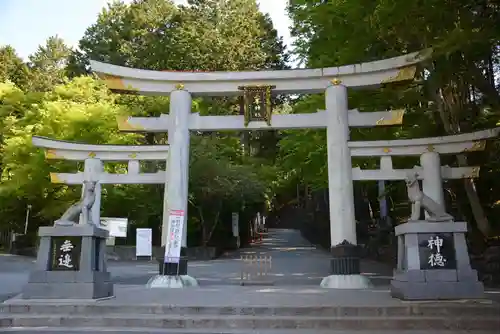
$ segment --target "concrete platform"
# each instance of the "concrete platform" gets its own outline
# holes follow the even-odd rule
[[[350,307],[406,307],[414,305],[436,305],[441,307],[445,305],[499,305],[500,293],[493,291],[486,294],[487,298],[477,300],[437,301],[402,301],[391,297],[388,289],[376,288],[365,290],[351,290],[323,289],[319,287],[303,286],[273,287],[243,286],[224,286],[194,287],[190,289],[149,289],[143,286],[129,285],[117,285],[115,298],[89,302],[85,300],[24,300],[17,296],[6,301],[0,305],[0,309],[4,308],[9,305],[61,305],[65,306],[72,305],[83,307],[87,305],[93,306],[128,306],[133,307],[155,305],[177,307],[271,307],[279,308],[290,307]]]
[[[108,328],[100,330],[94,327],[88,328],[75,329],[70,327],[63,327],[59,328],[50,328],[24,329],[4,329],[3,332],[8,333],[31,334],[45,333],[48,334],[65,333],[70,334],[86,334],[100,332],[108,334],[125,334],[129,333],[152,334],[287,334],[291,333],[296,334],[385,334],[390,333],[396,334],[401,331],[386,331],[372,330],[368,331],[324,330],[309,330],[305,329],[295,330],[279,330],[274,329],[262,330],[240,330],[236,329],[230,330],[212,330],[200,329],[196,330],[190,329],[165,329],[143,328]],[[409,330],[403,332],[406,334],[468,334],[472,333],[477,334],[491,334],[496,332],[486,331],[447,331]]]
[[[373,333],[378,334],[382,332],[417,334],[459,333],[463,330],[474,333],[498,333],[500,308],[500,293],[489,292],[484,299],[447,302],[409,302],[391,298],[388,282],[391,277],[381,277],[384,273],[376,263],[364,267],[363,273],[376,283],[372,289],[363,290],[322,289],[318,284],[328,271],[329,254],[302,241],[296,231],[275,231],[258,246],[232,253],[213,261],[192,263],[190,273],[200,282],[200,286],[187,289],[147,289],[144,283],[157,272],[156,264],[123,264],[113,269],[112,274],[117,283],[115,287],[115,298],[90,302],[86,300],[23,300],[15,297],[0,305],[0,332],[29,333],[39,332],[76,334],[102,332],[111,333],[217,333],[308,334]],[[275,286],[238,286],[241,265],[240,254],[261,252],[273,258],[272,277],[277,280]]]
[[[91,303],[87,301],[67,300],[63,302],[49,301],[33,301],[14,298],[1,305],[0,322],[2,327],[18,327],[23,330],[45,328],[71,328],[76,331],[82,328],[106,329],[121,328],[163,329],[168,330],[182,329],[182,333],[190,333],[183,330],[203,330],[207,333],[223,333],[228,330],[246,330],[250,333],[259,330],[310,330],[348,331],[355,330],[452,330],[497,331],[500,325],[500,304],[490,299],[447,302],[406,302],[391,298],[388,290],[329,290],[300,286],[284,288],[270,287],[244,287],[232,286],[184,289],[151,289],[135,286],[117,286],[115,298]]]

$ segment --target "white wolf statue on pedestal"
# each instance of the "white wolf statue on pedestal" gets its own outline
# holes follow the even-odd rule
[[[95,191],[96,181],[84,181],[82,195],[80,201],[79,201],[68,208],[61,217],[61,218],[55,221],[55,225],[73,225],[78,224],[80,214],[82,214],[82,224],[91,224],[95,223],[97,224],[100,222],[92,222],[91,214],[91,210],[95,201]]]
[[[439,204],[422,192],[419,185],[418,178],[417,179],[418,174],[412,172],[407,174],[406,182],[408,194],[409,201],[411,202],[412,206],[410,221],[416,221],[420,220],[421,208],[422,208],[427,212],[429,216],[426,220],[432,222],[436,222],[453,221],[453,218],[450,214],[446,213],[444,208]]]

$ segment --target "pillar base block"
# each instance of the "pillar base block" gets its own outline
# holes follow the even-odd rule
[[[170,276],[172,275],[156,275],[149,280],[146,285],[149,288],[181,288],[198,287],[198,283],[195,278],[188,275]]]
[[[372,286],[368,278],[360,274],[360,250],[359,246],[352,244],[345,239],[343,242],[331,248],[332,259],[330,260],[331,270],[331,275],[324,278],[320,284],[321,288],[342,289],[366,289]]]
[[[367,277],[359,274],[353,275],[331,275],[324,278],[323,279],[320,284],[320,287],[324,288],[333,289],[367,289],[372,287],[372,285]]]
[[[331,252],[332,258],[330,262],[332,275],[360,275],[360,250],[359,246],[349,243],[346,239],[343,242],[331,248]]]
[[[180,276],[188,275],[187,274],[188,265],[188,261],[187,257],[181,256],[180,260],[179,258],[179,263],[172,263],[168,262],[166,263],[164,262],[164,258],[158,258],[159,266],[159,275]]]

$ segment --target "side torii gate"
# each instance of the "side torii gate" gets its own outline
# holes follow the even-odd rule
[[[59,160],[84,161],[84,171],[73,173],[50,173],[51,182],[72,185],[80,185],[85,181],[96,181],[95,195],[96,197],[91,213],[92,221],[100,223],[101,184],[165,184],[165,171],[160,170],[154,173],[140,173],[140,161],[166,161],[168,155],[169,149],[168,145],[135,146],[131,145],[97,145],[83,144],[57,140],[37,136],[33,136],[32,141],[33,145],[45,149],[45,158],[51,160]],[[103,162],[128,162],[127,174],[116,174],[104,172]]]

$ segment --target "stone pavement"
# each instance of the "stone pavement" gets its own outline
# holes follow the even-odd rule
[[[210,261],[189,261],[189,274],[197,279],[201,286],[226,285],[239,284],[241,266],[240,255],[259,253],[263,255],[271,255],[273,260],[272,274],[277,286],[290,285],[305,285],[318,287],[322,278],[329,274],[329,255],[326,251],[318,249],[303,238],[298,231],[282,229],[271,229],[269,235],[263,239],[261,244],[237,251],[227,253],[218,259]],[[34,264],[34,258],[1,254],[0,260],[0,302],[19,293],[27,281],[28,275]],[[156,262],[119,262],[109,261],[108,266],[115,284],[136,285],[145,285],[149,278],[157,274],[158,266]],[[376,285],[386,285],[393,269],[373,262],[366,261],[362,263],[362,268],[365,273],[370,276]]]
[[[387,287],[392,268],[371,262],[362,262],[362,272],[373,280],[374,288],[367,290],[348,290],[320,289],[319,283],[323,277],[329,275],[329,253],[315,247],[302,238],[298,231],[277,229],[271,231],[260,244],[226,254],[217,260],[189,263],[189,274],[198,279],[201,287],[184,289],[146,289],[145,284],[149,278],[157,273],[157,263],[109,263],[115,285],[115,298],[98,301],[25,301],[15,298],[9,300],[0,315],[4,328],[0,328],[0,332],[11,333],[58,333],[79,334],[96,332],[117,333],[167,333],[186,334],[192,333],[247,334],[253,333],[280,334],[290,333],[313,334],[369,333],[378,334],[392,330],[408,334],[422,334],[467,333],[463,329],[474,329],[473,333],[484,333],[480,330],[496,330],[500,325],[497,315],[500,310],[499,304],[495,301],[500,295],[494,291],[489,292],[486,300],[446,302],[406,302],[391,298]],[[275,285],[271,286],[239,286],[241,264],[240,255],[257,254],[272,256]],[[9,275],[26,276],[33,260],[13,258],[1,261],[10,264],[11,272],[0,272],[0,280]]]
[[[108,329],[102,330],[102,333],[111,334],[125,334],[129,333],[152,334],[291,334],[290,329],[280,330],[275,330],[271,329],[267,330],[233,330],[229,331],[217,329],[213,330],[170,329],[139,329],[122,328],[118,329]],[[61,333],[68,334],[83,334],[96,333],[96,328],[91,327],[87,328],[73,329],[75,328],[60,327],[62,328],[39,328],[32,330],[9,328],[3,329],[2,333],[37,334],[41,333],[50,334],[57,334]],[[392,334],[399,334],[401,331],[373,330],[357,330],[353,331],[347,330],[313,330],[301,329],[299,334]],[[495,332],[487,331],[476,331],[472,332],[468,330],[451,330],[405,330],[403,334],[492,334]]]
[[[329,275],[330,256],[327,251],[317,248],[302,237],[299,231],[287,229],[269,229],[268,235],[264,237],[262,241],[248,248],[244,248],[237,251],[229,252],[217,259],[209,261],[190,261],[188,265],[188,273],[197,279],[201,286],[224,285],[239,284],[241,272],[241,255],[249,255],[256,254],[272,256],[272,265],[271,276],[277,286],[290,285],[305,285],[319,287],[322,278]],[[362,261],[362,272],[369,277],[375,286],[387,286],[392,275],[392,267],[371,261]],[[138,285],[145,284],[152,274],[156,272],[157,265],[138,265],[146,270],[143,274],[132,276],[118,276],[115,281],[119,284]]]
[[[366,291],[325,289],[307,286],[268,287],[212,286],[184,289],[148,289],[143,286],[118,285],[116,291],[116,298],[94,302],[88,301],[30,301],[11,299],[2,308],[4,313],[0,313],[0,325],[21,333],[43,330],[54,333],[58,330],[64,330],[68,333],[80,333],[84,330],[111,333],[202,333],[260,333],[264,334],[291,333],[302,334],[311,333],[357,333],[361,330],[370,333],[381,329],[409,334],[414,330],[424,330],[428,333],[459,333],[463,329],[474,330],[469,333],[480,333],[484,330],[496,333],[500,325],[499,304],[489,300],[444,302],[405,302],[390,298],[388,290],[374,289]]]
[[[28,274],[34,264],[34,258],[5,254],[1,253],[0,256],[0,302],[1,302],[19,293],[26,282],[27,282]]]
[[[114,298],[97,301],[53,300],[30,301],[22,300],[17,297],[10,299],[7,303],[11,304],[24,303],[50,305],[61,305],[61,310],[65,309],[65,305],[73,305],[77,303],[83,305],[116,306],[134,309],[142,305],[163,305],[175,307],[268,307],[276,308],[285,307],[390,307],[416,305],[457,304],[468,303],[490,305],[495,303],[492,293],[488,294],[488,299],[476,301],[441,301],[417,302],[403,301],[391,298],[388,290],[382,287],[376,287],[366,290],[351,290],[325,289],[318,287],[297,285],[280,287],[274,286],[246,286],[242,287],[238,285],[226,286],[218,285],[202,287],[194,287],[183,289],[149,289],[141,285],[116,285]]]
[[[209,261],[190,261],[188,270],[190,275],[196,278],[201,286],[232,285],[239,284],[241,266],[240,255],[258,254],[272,256],[272,267],[271,274],[276,286],[302,286],[319,287],[322,278],[329,275],[329,263],[330,257],[327,251],[317,248],[302,237],[299,231],[283,229],[270,229],[268,236],[264,237],[261,243],[244,249],[228,253],[217,259]],[[34,259],[25,257],[0,254],[0,302],[19,293],[26,282],[28,275],[34,264]],[[158,267],[157,262],[119,262],[109,261],[108,265],[113,280],[116,285],[145,285],[148,280],[157,273]],[[371,261],[362,261],[361,265],[362,273],[368,276],[376,287],[388,287],[392,273],[392,267]]]

